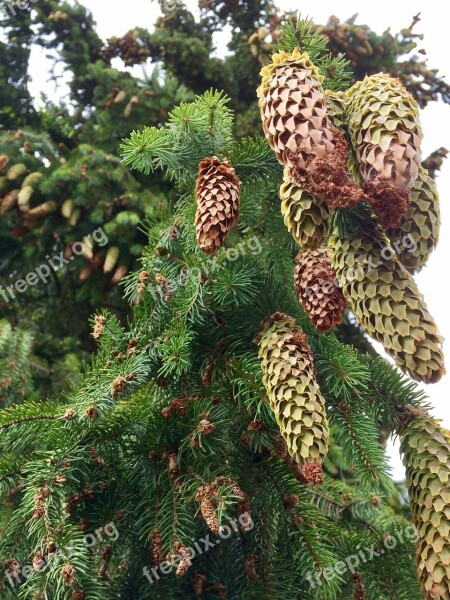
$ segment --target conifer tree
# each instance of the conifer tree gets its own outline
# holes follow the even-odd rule
[[[0,13],[0,25],[5,39],[0,44],[0,156],[8,155],[9,165],[0,164],[0,251],[5,259],[0,265],[0,285],[5,289],[51,257],[64,251],[64,261],[70,260],[72,243],[88,241],[83,255],[52,274],[46,283],[27,288],[26,293],[0,294],[1,310],[15,328],[20,324],[34,333],[35,352],[55,370],[63,355],[90,353],[93,348],[86,326],[88,316],[104,305],[123,317],[128,310],[116,285],[123,275],[135,268],[146,240],[138,225],[153,208],[158,212],[176,197],[162,172],[150,178],[137,171],[128,171],[119,165],[119,141],[144,124],[163,125],[170,110],[181,101],[189,101],[211,87],[226,91],[235,114],[234,135],[261,134],[256,94],[261,64],[267,64],[282,23],[292,18],[267,0],[246,1],[244,10],[239,2],[199,1],[200,19],[196,19],[180,2],[160,2],[163,14],[151,32],[137,26],[123,35],[101,40],[92,15],[81,4],[49,0],[30,3],[31,10]],[[427,67],[420,45],[421,36],[416,33],[418,18],[399,34],[378,34],[352,20],[342,23],[333,17],[324,29],[333,55],[344,54],[351,60],[352,79],[383,70],[400,76],[422,107],[432,100],[448,101],[448,87],[436,71]],[[387,233],[395,243],[409,231],[419,246],[416,256],[405,254],[407,269],[421,268],[436,243],[439,219],[432,181],[422,180],[430,193],[409,209],[415,216]],[[28,92],[30,49],[34,43],[55,58],[50,77],[57,87],[61,63],[70,75],[68,100],[56,102],[46,97],[38,110]],[[296,236],[311,237],[311,247],[329,230],[320,215],[328,206],[311,206],[311,214],[298,208],[311,200],[304,190],[286,197],[283,203],[286,222]],[[228,25],[232,33],[226,57],[214,56],[214,33],[221,30]],[[145,65],[148,75],[141,79],[113,67],[112,60],[120,58],[126,66]],[[345,320],[340,335],[366,346],[358,331]],[[435,206],[434,217],[427,225],[428,237],[420,238],[418,229],[429,205]],[[102,227],[108,239],[106,246],[89,248],[92,232]],[[8,169],[23,162],[28,169],[14,180],[4,180]],[[437,170],[445,150],[430,158],[427,166]],[[41,174],[27,183],[21,188],[28,174]],[[58,317],[66,314],[74,315],[70,320]],[[299,218],[308,225],[299,229]],[[59,331],[58,341],[52,333]]]
[[[440,431],[438,445],[431,441],[439,426],[426,416],[427,400],[416,384],[384,360],[340,342],[335,330],[320,334],[299,301],[294,282],[295,255],[302,250],[286,226],[278,195],[286,197],[286,175],[266,139],[233,136],[234,116],[225,93],[211,89],[172,110],[165,126],[135,130],[122,146],[125,165],[149,175],[162,171],[174,182],[178,199],[146,220],[147,243],[138,270],[124,278],[125,292],[134,312],[127,328],[107,309],[95,315],[91,332],[99,347],[81,382],[62,401],[26,402],[0,411],[3,538],[0,547],[2,597],[39,599],[191,598],[347,600],[353,598],[415,600],[433,593],[448,597],[448,517],[443,506],[448,495],[448,435]],[[284,27],[279,43],[284,56],[295,53],[300,32],[309,32],[298,52],[306,52],[317,68],[321,110],[328,110],[339,152],[345,145],[346,107],[341,124],[334,120],[321,89],[346,87],[346,61],[328,56],[324,39],[309,22],[292,22]],[[381,435],[401,434],[416,529],[412,527],[404,501],[391,481]],[[373,215],[367,202],[353,209],[334,208],[334,217],[322,231],[354,240],[357,227],[361,236],[372,234]],[[393,258],[388,268],[402,281],[411,275]],[[197,232],[221,239],[213,256]],[[335,282],[353,309],[354,299],[339,276]],[[310,201],[298,208],[309,211],[316,199],[310,191]],[[418,548],[419,584],[415,563],[415,541]],[[332,250],[327,275],[337,262]],[[393,286],[392,304],[401,302]],[[415,354],[409,346],[400,348],[404,354]],[[328,157],[313,155],[317,165]],[[427,359],[419,348],[419,363]],[[299,185],[295,172],[288,175]]]

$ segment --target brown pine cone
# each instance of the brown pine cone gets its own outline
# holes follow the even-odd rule
[[[195,222],[198,244],[202,251],[208,254],[214,254],[222,247],[229,232],[237,223],[239,219],[240,193],[240,182],[228,161],[221,161],[216,157],[206,158],[200,163],[196,185],[196,198],[198,207]]]
[[[209,529],[215,534],[219,533],[219,523],[218,518],[214,504],[208,498],[204,497],[201,502],[200,509],[202,516],[207,524]]]
[[[316,329],[321,332],[328,331],[341,322],[348,303],[343,295],[336,278],[336,273],[330,261],[330,252],[327,248],[323,247],[316,250],[306,252],[299,257],[294,273],[296,291],[305,311],[309,316]]]

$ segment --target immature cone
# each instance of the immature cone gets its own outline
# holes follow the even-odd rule
[[[32,172],[26,176],[22,183],[22,187],[30,186],[33,187],[43,178],[43,174],[39,172]]]
[[[103,268],[104,273],[108,273],[112,271],[116,265],[120,255],[120,250],[117,246],[113,246],[108,249],[106,256]]]
[[[436,246],[439,238],[440,224],[440,214],[439,197],[435,181],[431,178],[423,167],[419,165],[419,173],[411,193],[411,200],[409,208],[406,214],[395,228],[386,229],[386,233],[396,251],[400,262],[409,270],[417,270],[425,265],[430,255]]]
[[[413,521],[417,531],[416,545],[419,577],[426,599],[450,600],[450,432],[441,428],[438,422],[425,413],[419,413],[418,409],[411,407],[411,416],[400,431],[401,447],[406,474]]]
[[[0,198],[0,215],[3,215],[13,210],[17,203],[19,194],[19,189],[13,189],[7,194],[3,197]]]
[[[23,163],[19,163],[10,167],[6,174],[7,180],[12,181],[25,174],[27,169],[26,170],[26,165]]]
[[[257,340],[259,344],[259,356],[262,361],[263,383],[268,393],[269,400],[282,436],[286,442],[289,453],[302,467],[302,474],[308,482],[322,483],[322,471],[321,466],[328,449],[329,428],[325,410],[325,403],[316,380],[313,359],[305,334],[294,324],[294,320],[280,313],[275,313]]]
[[[33,188],[30,186],[26,186],[21,188],[18,195],[18,205],[20,212],[25,213],[29,211],[29,206],[33,192]]]
[[[364,190],[383,227],[394,227],[409,208],[410,192],[418,175],[421,154],[420,145],[423,136],[419,120],[419,110],[416,102],[408,91],[401,85],[400,81],[380,72],[356,83],[345,93],[345,106],[352,145],[356,152],[361,174],[365,183]]]
[[[68,199],[63,202],[63,203],[61,207],[61,213],[64,218],[69,219],[70,219],[75,207],[74,202],[72,199]]]
[[[304,250],[319,248],[328,236],[333,212],[326,202],[314,195],[307,192],[298,185],[290,174],[289,169],[286,167],[284,171],[283,183],[280,188],[281,210],[285,224],[294,239]]]
[[[354,206],[362,199],[362,192],[348,176],[346,164],[347,160],[347,145],[342,135],[332,124],[328,116],[322,84],[323,77],[310,60],[307,53],[301,54],[297,48],[291,53],[282,52],[272,55],[272,63],[261,69],[262,81],[258,90],[259,104],[264,132],[280,163],[288,167],[296,181],[306,190],[323,198],[331,205],[343,207]]]
[[[331,261],[336,271],[338,282],[353,311],[364,329],[374,338],[382,344],[387,352],[394,358],[400,369],[416,380],[431,384],[439,381],[445,372],[442,348],[442,339],[413,278],[397,259],[388,239],[377,224],[375,218],[370,218],[365,222],[362,239],[355,233],[342,237],[335,231],[329,240],[329,246],[332,250]]]
[[[341,322],[347,306],[347,301],[343,295],[336,278],[336,273],[331,263],[329,248],[323,247],[316,250],[307,252],[299,256],[297,265],[294,272],[295,289],[305,311],[309,316],[315,328],[322,332],[328,331]]]
[[[237,223],[239,219],[240,197],[240,187],[241,183],[228,161],[221,161],[216,157],[206,158],[200,163],[196,185],[196,198],[198,207],[195,221],[198,244],[202,251],[208,254],[214,254],[222,247],[229,232]]]
[[[0,174],[4,168],[8,163],[9,162],[9,158],[7,155],[4,154],[0,155]]]
[[[27,218],[30,220],[37,220],[44,217],[49,214],[56,211],[57,207],[56,203],[53,201],[47,201],[31,209],[27,214]]]

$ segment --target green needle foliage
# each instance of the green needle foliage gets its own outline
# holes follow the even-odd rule
[[[359,353],[344,340],[363,346],[359,330],[349,322],[335,333],[317,335],[293,291],[294,242],[286,230],[279,209],[278,190],[283,173],[261,132],[254,92],[269,48],[253,48],[251,38],[263,26],[274,42],[284,22],[281,44],[308,49],[319,63],[329,89],[346,87],[348,59],[354,72],[403,69],[403,54],[414,49],[414,33],[378,36],[367,27],[331,21],[322,31],[331,43],[332,57],[325,52],[325,39],[311,23],[280,15],[266,0],[240,2],[202,1],[200,22],[178,3],[164,14],[151,33],[139,28],[104,43],[96,34],[92,16],[79,3],[36,2],[31,13],[20,11],[20,21],[0,23],[7,32],[7,43],[0,42],[1,153],[10,155],[10,166],[24,162],[28,172],[39,173],[33,203],[54,202],[56,209],[17,239],[24,217],[15,210],[0,221],[1,274],[6,282],[19,261],[33,262],[36,249],[57,254],[101,225],[131,270],[120,288],[130,307],[126,326],[120,294],[108,284],[111,276],[98,269],[85,281],[80,281],[81,263],[67,269],[41,294],[7,307],[10,321],[33,327],[34,341],[51,366],[30,356],[32,336],[2,323],[0,334],[0,484],[0,597],[31,600],[229,598],[233,600],[350,600],[357,592],[355,574],[362,579],[368,600],[419,600],[412,532],[405,499],[391,482],[382,440],[398,430],[403,406],[427,407],[422,391],[381,358]],[[322,487],[306,486],[293,462],[280,449],[280,432],[268,402],[255,342],[263,321],[278,310],[290,315],[307,334],[332,431]],[[196,242],[194,185],[200,160],[213,155],[229,160],[241,182],[240,224],[228,235],[226,245],[212,258],[201,253]],[[27,62],[32,41],[54,52],[72,74],[69,107],[46,100],[38,112],[29,103]],[[68,362],[56,370],[54,357],[79,355],[81,338],[84,350],[97,342],[97,353],[59,400],[38,401],[33,378],[47,368],[47,383],[68,375]],[[417,57],[403,70],[421,103],[449,96],[446,84]],[[110,59],[120,57],[128,67],[151,61],[157,68],[142,80],[112,68]],[[213,33],[231,24],[230,52],[224,59],[213,56]],[[198,555],[178,573],[163,561],[188,546]],[[80,217],[73,226],[61,212],[65,201],[72,199]],[[92,322],[92,336],[82,335],[88,312],[107,304]],[[0,173],[1,198],[15,185]],[[11,76],[12,57],[19,68]],[[69,329],[60,329],[59,314]]]

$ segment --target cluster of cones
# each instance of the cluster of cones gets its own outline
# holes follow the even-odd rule
[[[420,163],[421,130],[416,102],[397,80],[383,74],[367,77],[343,93],[322,90],[323,78],[306,53],[302,54],[296,49],[293,53],[279,52],[262,71],[262,81],[258,94],[264,132],[280,163],[285,166],[284,181],[280,189],[281,207],[286,226],[301,247],[294,274],[296,293],[317,331],[327,331],[340,322],[348,305],[366,332],[381,343],[403,371],[414,379],[427,383],[437,382],[445,372],[442,349],[442,339],[411,274],[424,265],[437,242],[439,230],[439,200],[434,182]],[[450,434],[423,411],[411,407],[401,415],[400,433],[414,523],[417,529],[418,574],[426,598],[450,599]],[[304,335],[287,316],[273,315],[258,338],[264,381],[271,405],[290,453],[298,462],[310,468],[319,466],[326,454],[328,433],[325,405],[315,378],[313,358]],[[346,227],[333,226],[336,209],[351,209],[365,201],[365,210],[349,215]]]
[[[417,103],[398,81],[384,74],[367,77],[344,92],[325,92],[322,87],[323,77],[306,54],[295,49],[292,53],[283,52],[273,55],[272,62],[262,69],[262,81],[258,94],[264,132],[280,163],[285,166],[284,181],[280,189],[281,207],[286,225],[302,249],[295,275],[296,290],[304,307],[318,331],[326,331],[341,321],[347,303],[366,332],[381,343],[403,371],[414,379],[428,383],[438,381],[445,372],[442,349],[442,339],[409,271],[422,267],[436,244],[439,230],[439,213],[438,198],[434,183],[420,164],[420,145],[422,137]],[[357,228],[344,233],[336,227],[330,232],[336,209],[351,209],[364,201],[368,205],[365,218]]]

